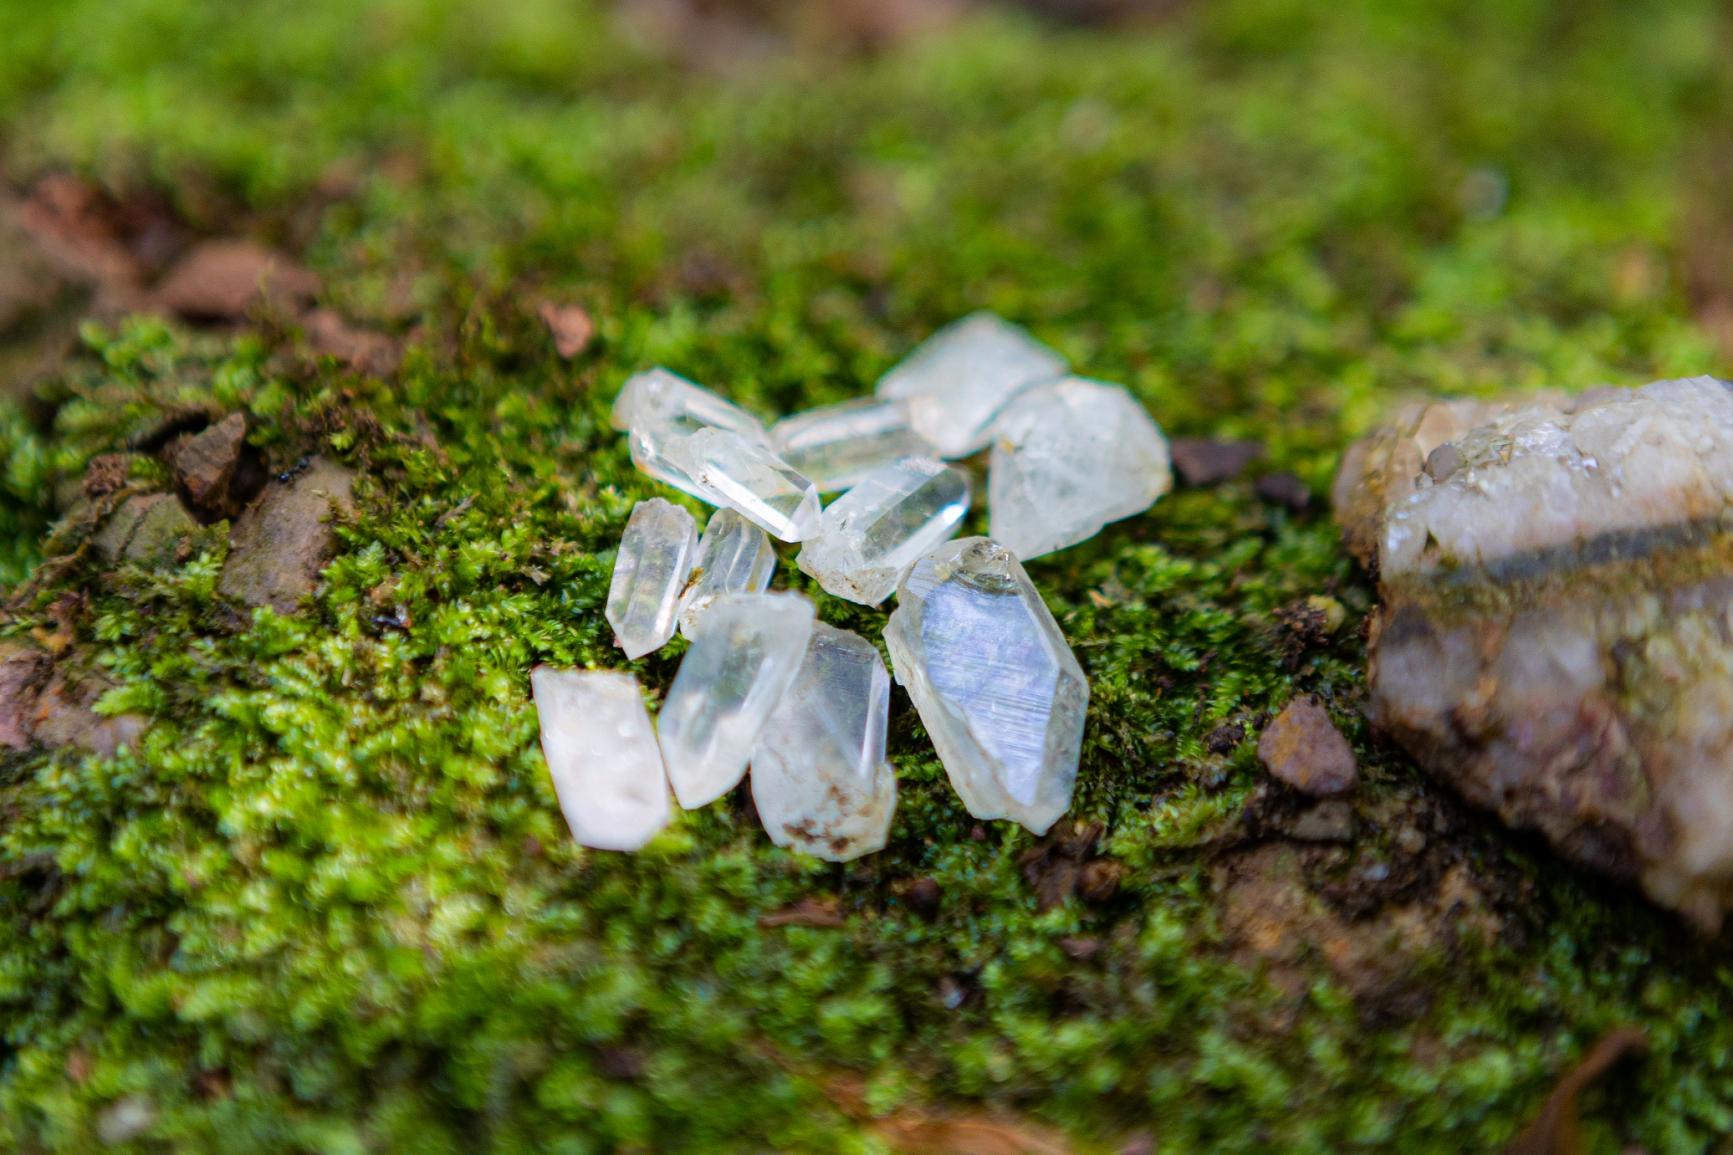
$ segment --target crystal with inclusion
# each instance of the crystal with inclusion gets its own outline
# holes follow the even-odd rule
[[[756,809],[772,841],[832,861],[846,861],[883,848],[896,804],[895,773],[884,757],[890,682],[877,648],[856,633],[816,623],[795,682],[767,722],[752,757],[751,786]]]
[[[673,459],[699,487],[693,491],[704,500],[736,510],[780,540],[794,542],[812,536],[818,528],[820,509],[818,494],[812,483],[763,446],[728,430],[709,428],[699,430],[669,448]]]
[[[768,718],[788,690],[802,663],[814,621],[813,607],[805,597],[790,592],[720,595],[693,625],[689,649],[678,670],[659,715],[660,742],[672,787],[682,807],[700,807],[732,789],[740,780]]]
[[[1036,833],[1044,833],[1069,806],[1080,755],[1089,691],[1086,677],[1053,618],[1015,556],[992,539],[976,537],[947,543],[917,561],[903,580],[885,634],[897,681],[907,688],[952,783],[970,814],[983,819],[1010,818]]]
[[[635,505],[619,547],[606,604],[606,618],[614,630],[616,644],[633,660],[661,647],[674,635],[678,605],[689,581],[697,546],[696,524],[689,512],[663,499],[653,498]]]
[[[577,843],[590,848],[626,851],[639,849],[668,823],[671,809],[664,765],[637,680],[629,674],[607,671],[584,671],[537,667],[530,675],[540,726],[542,747],[560,805]]]
[[[988,486],[991,536],[1025,560],[1086,541],[1110,522],[1142,513],[1173,486],[1168,445],[1144,407],[1123,387],[1071,377],[1033,387],[1016,397],[1001,415],[995,427]]]
[[[635,466],[648,475],[716,505],[716,498],[698,483],[675,450],[692,434],[702,429],[720,429],[734,433],[755,444],[765,444],[768,438],[762,425],[755,417],[710,391],[667,370],[658,368],[632,376],[622,388],[611,415],[614,426],[629,430],[629,450]]]
[[[911,458],[895,462],[870,475],[824,510],[819,536],[802,546],[796,565],[833,595],[867,605],[878,605],[895,591],[899,577],[916,559],[953,535],[966,513],[970,498],[970,484],[963,473],[934,459]]]
[[[732,509],[721,509],[712,514],[699,543],[696,563],[679,612],[680,633],[689,637],[694,622],[718,595],[730,593],[760,593],[769,586],[778,559],[766,533]]]
[[[902,458],[934,456],[934,450],[911,426],[906,402],[863,398],[795,414],[776,423],[769,432],[777,452],[794,468],[811,479],[822,493],[849,489],[874,470]]]
[[[988,446],[993,420],[1006,403],[1024,387],[1062,375],[1067,367],[1057,353],[1036,341],[1026,331],[990,313],[980,311],[939,330],[878,382],[875,390],[881,397],[907,400],[913,428],[947,458],[963,457]]]

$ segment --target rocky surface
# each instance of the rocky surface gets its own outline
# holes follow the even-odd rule
[[[177,486],[190,505],[197,509],[212,513],[220,513],[228,507],[230,486],[245,447],[247,424],[245,415],[233,414],[197,433],[180,437],[167,448],[165,456],[173,471]]]
[[[352,508],[353,471],[333,462],[316,458],[305,467],[272,481],[255,504],[237,519],[231,535],[231,547],[218,584],[222,593],[252,606],[269,606],[281,613],[291,612],[313,588],[336,543],[332,518]]]

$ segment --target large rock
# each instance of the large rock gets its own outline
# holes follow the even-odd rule
[[[1733,898],[1733,498],[1733,385],[1706,377],[1566,398],[1444,404],[1413,409],[1351,451],[1335,486],[1346,539],[1379,573],[1383,600],[1370,636],[1370,717],[1430,771],[1515,827],[1539,830],[1569,859],[1633,884],[1707,928],[1718,927]]]
[[[218,583],[222,594],[253,606],[269,606],[281,613],[291,612],[313,589],[334,548],[333,515],[352,509],[353,471],[329,461],[315,459],[302,470],[272,482],[256,502],[236,522],[231,537],[231,550]]]

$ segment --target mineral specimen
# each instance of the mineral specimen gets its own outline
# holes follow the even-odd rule
[[[1065,361],[1022,329],[990,313],[980,311],[939,330],[878,382],[876,390],[880,397],[906,400],[913,428],[946,458],[966,456],[988,446],[994,418],[1008,401],[1023,388],[1065,373]]]
[[[794,593],[722,594],[693,624],[690,647],[677,672],[659,716],[658,730],[669,777],[681,806],[691,809],[704,805],[732,789],[739,782],[768,717],[788,691],[802,663],[813,626],[813,606],[802,596]]]
[[[773,446],[789,465],[813,481],[821,493],[849,489],[873,471],[904,457],[931,457],[935,450],[911,427],[906,403],[865,398],[795,414],[778,422],[769,430]]]
[[[638,503],[633,509],[619,547],[606,604],[606,618],[614,630],[616,643],[630,659],[640,657],[661,647],[672,637],[676,626],[676,612],[691,572],[697,545],[696,524],[688,511],[657,497]]]
[[[970,489],[966,475],[933,459],[910,458],[893,463],[873,473],[823,511],[820,534],[802,547],[796,564],[831,594],[866,605],[879,605],[895,591],[900,576],[916,559],[953,535],[968,509]]]
[[[767,722],[752,756],[750,781],[756,809],[772,840],[827,860],[845,861],[883,848],[897,801],[895,775],[885,758],[890,678],[875,646],[855,633],[816,623],[795,681]]]
[[[616,400],[612,415],[614,426],[629,430],[629,448],[634,465],[646,474],[713,504],[723,504],[695,478],[692,465],[677,451],[694,432],[710,429],[727,431],[752,444],[764,446],[768,437],[761,423],[750,414],[708,390],[660,367],[633,376],[626,382]]]
[[[1089,539],[1110,522],[1143,512],[1173,486],[1167,443],[1143,406],[1123,387],[1069,377],[1027,389],[1010,402],[995,424],[989,478],[990,533],[1024,561]]]
[[[1348,454],[1336,486],[1346,538],[1379,570],[1383,599],[1370,640],[1370,715],[1427,769],[1514,826],[1539,830],[1565,855],[1586,866],[1640,884],[1652,898],[1712,928],[1733,901],[1733,602],[1733,385],[1704,377],[1525,402],[1451,403],[1410,410]]]
[[[774,548],[765,532],[732,509],[720,509],[712,515],[699,542],[695,565],[679,610],[679,628],[683,636],[690,636],[693,623],[717,596],[730,593],[757,593],[766,590],[773,576],[777,560]]]
[[[1068,808],[1079,762],[1089,691],[1087,680],[1053,618],[1013,553],[990,539],[975,537],[947,543],[918,560],[903,579],[885,635],[898,682],[907,688],[952,783],[970,813],[984,819],[1010,818],[1041,834]]]
[[[668,786],[661,756],[637,680],[629,674],[606,671],[561,670],[542,666],[532,671],[531,682],[540,724],[542,749],[564,814],[577,842],[587,847],[626,851],[639,849],[668,823],[671,811]]]
[[[700,430],[669,449],[673,459],[696,482],[698,495],[712,503],[734,509],[778,539],[795,543],[813,535],[817,530],[821,508],[816,487],[767,448],[733,432],[713,428]]]

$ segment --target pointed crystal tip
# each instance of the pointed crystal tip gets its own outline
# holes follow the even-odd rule
[[[671,808],[662,757],[637,680],[627,673],[536,668],[530,678],[540,726],[542,750],[563,812],[578,844],[599,849],[629,851],[639,849],[670,822]]]

